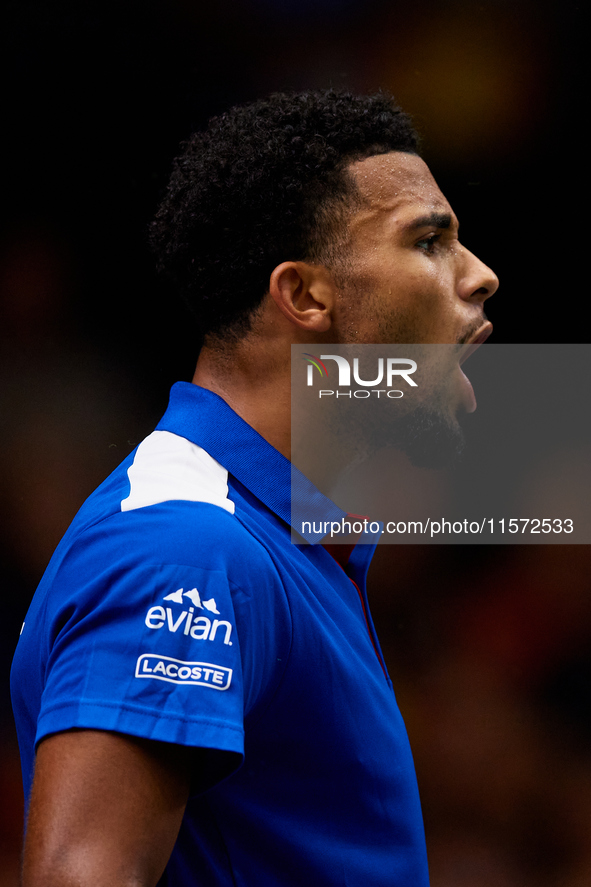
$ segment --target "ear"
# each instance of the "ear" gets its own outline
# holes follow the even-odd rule
[[[293,324],[312,333],[325,333],[332,325],[332,314],[336,300],[336,289],[331,275],[326,267],[302,262],[284,262],[276,267],[270,276],[269,294],[283,315]]]

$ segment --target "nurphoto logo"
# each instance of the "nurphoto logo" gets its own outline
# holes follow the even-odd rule
[[[353,358],[351,367],[351,361],[341,355],[330,354],[315,355],[303,352],[302,357],[307,363],[307,386],[312,388],[316,376],[315,369],[323,382],[329,375],[329,370],[323,361],[335,361],[338,370],[337,383],[338,388],[347,390],[319,389],[319,398],[332,396],[343,397],[369,398],[373,395],[379,397],[383,394],[390,398],[399,398],[404,396],[403,390],[393,388],[394,384],[400,384],[401,379],[410,387],[418,387],[411,375],[417,371],[417,362],[408,358],[379,357],[377,361],[376,376],[372,379],[362,379],[359,366],[359,358]],[[360,388],[352,390],[351,375],[354,381]],[[379,388],[380,384],[385,384],[386,388]]]

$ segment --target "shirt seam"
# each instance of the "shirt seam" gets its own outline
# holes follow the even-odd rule
[[[220,727],[243,735],[243,728],[231,725],[219,720],[204,718],[190,718],[179,715],[173,715],[163,712],[129,704],[121,705],[103,702],[78,700],[73,702],[59,703],[47,706],[39,716],[39,722],[47,715],[57,711],[72,709],[78,710],[83,707],[103,708],[133,714],[142,714],[157,720],[166,720],[189,724],[200,724]]]

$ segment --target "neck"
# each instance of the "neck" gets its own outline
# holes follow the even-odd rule
[[[215,392],[272,446],[296,466],[326,495],[354,458],[343,440],[323,446],[325,418],[319,423],[309,404],[302,404],[296,399],[292,416],[291,389],[291,345],[308,345],[302,349],[315,351],[325,343],[334,341],[335,331],[325,321],[323,313],[313,322],[318,312],[311,310],[312,320],[306,324],[294,321],[289,311],[279,310],[275,298],[267,298],[253,317],[250,330],[238,340],[223,341],[209,338],[201,350],[192,383]],[[292,309],[297,321],[306,317],[310,299],[303,295],[303,311]],[[292,425],[295,449],[292,453]],[[328,290],[326,285],[322,291],[326,297]],[[311,300],[312,308],[319,303]]]
[[[192,382],[216,393],[243,419],[277,450],[296,465],[327,496],[354,461],[354,454],[349,451],[344,440],[337,441],[331,438],[324,418],[319,421],[296,401],[295,413],[292,417],[290,348],[282,344],[279,348],[266,347],[262,350],[257,342],[244,340],[229,347],[203,346]],[[315,429],[313,447],[310,438],[310,427]],[[292,454],[292,440],[296,449]],[[292,438],[292,418],[294,434]]]
[[[264,354],[258,344],[246,339],[227,347],[204,346],[201,350],[192,383],[213,391],[224,399],[232,409],[286,458],[291,459],[290,408],[290,368],[289,349],[282,354],[278,349],[264,349]]]

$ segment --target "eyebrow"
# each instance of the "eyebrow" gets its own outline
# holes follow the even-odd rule
[[[425,227],[435,227],[445,229],[449,228],[451,226],[452,218],[450,213],[442,213],[434,212],[416,218],[403,227],[409,230],[413,230]]]

